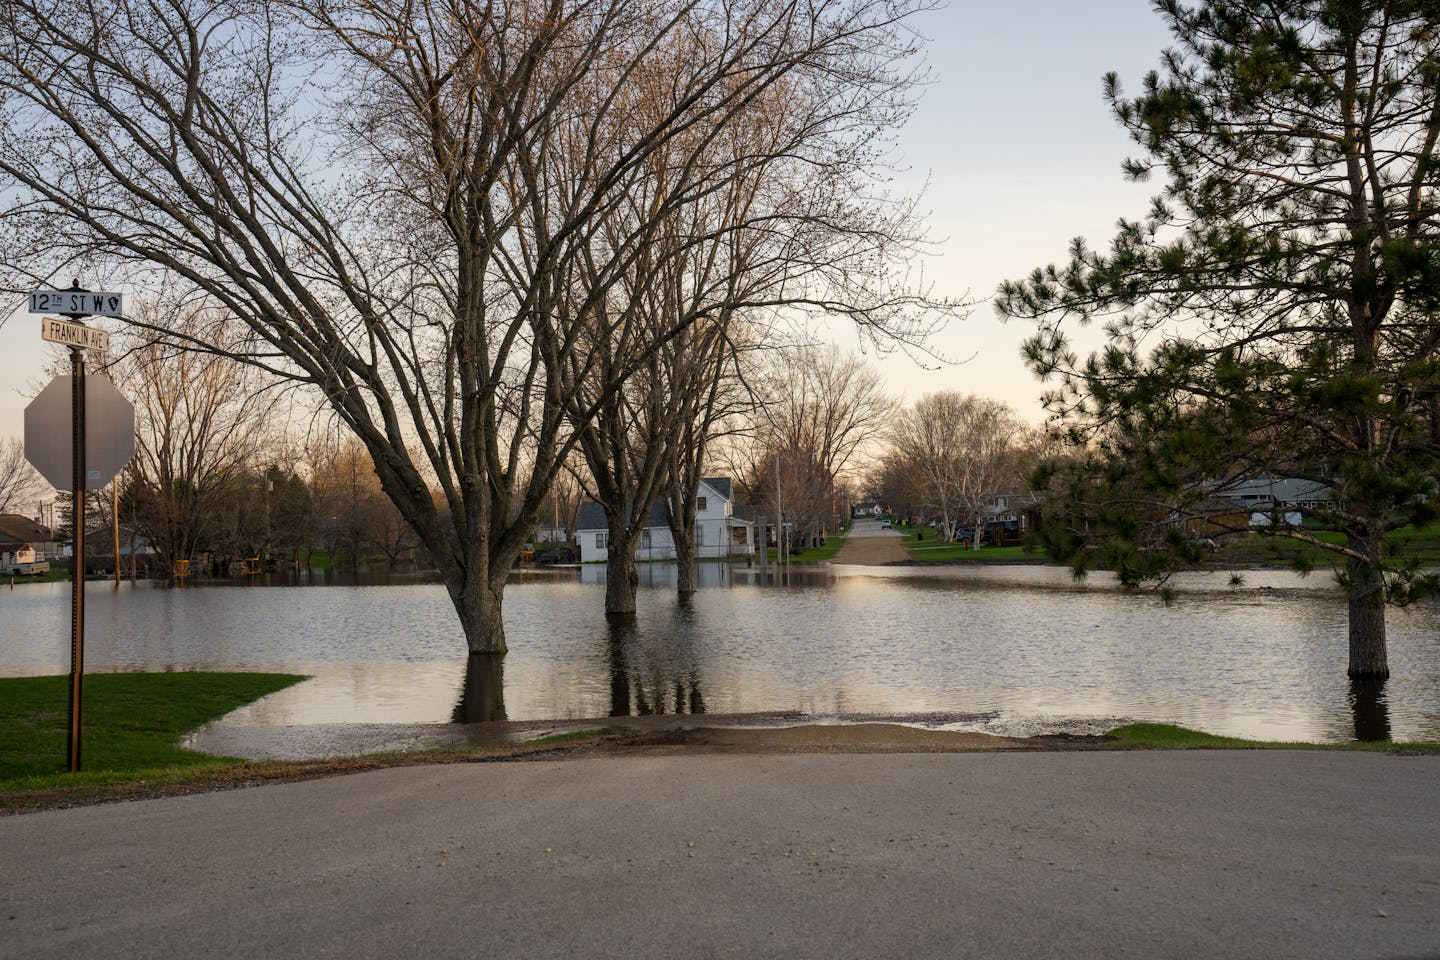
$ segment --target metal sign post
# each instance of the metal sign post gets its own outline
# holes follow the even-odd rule
[[[84,657],[84,627],[85,623],[84,580],[85,484],[85,368],[82,348],[72,346],[70,350],[72,373],[72,525],[73,531],[71,629],[71,660],[67,733],[69,772],[79,772],[81,760]]]
[[[97,379],[98,417],[104,436],[92,439],[87,432],[87,400],[84,349],[107,349],[109,337],[101,330],[47,316],[42,323],[42,338],[69,346],[71,364],[69,417],[71,426],[68,464],[62,446],[55,442],[63,416],[63,377],[56,377],[25,410],[25,451],[27,459],[58,489],[68,481],[72,492],[73,557],[72,562],[71,645],[67,747],[69,771],[80,770],[82,745],[85,605],[84,580],[85,495],[87,487],[100,488],[132,457],[134,443],[133,408],[104,377]],[[89,315],[122,316],[122,294],[83,290],[77,283],[68,290],[36,290],[30,295],[30,313],[60,313],[75,322]],[[93,464],[87,463],[87,450],[92,445],[97,453]]]

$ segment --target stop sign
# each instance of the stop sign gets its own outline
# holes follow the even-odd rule
[[[86,489],[102,489],[130,460],[134,453],[134,408],[106,377],[91,374],[85,378],[86,454]],[[24,410],[25,456],[49,483],[58,489],[70,489],[72,485],[71,375],[54,377]]]

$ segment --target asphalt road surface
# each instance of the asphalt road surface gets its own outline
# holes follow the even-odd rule
[[[882,526],[882,521],[871,519],[856,520],[841,547],[834,558],[834,562],[845,564],[885,564],[909,560],[909,554],[904,547],[900,533],[893,528]]]
[[[1188,752],[836,756],[660,756],[392,769],[326,780],[0,818],[0,953],[7,957],[422,957],[813,958],[1122,957],[1391,958],[1440,956],[1440,758],[1304,753]]]

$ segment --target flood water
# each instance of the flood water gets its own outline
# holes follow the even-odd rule
[[[250,725],[552,719],[663,712],[795,712],[823,718],[902,714],[927,722],[1013,733],[1099,729],[1124,718],[1170,721],[1225,734],[1281,739],[1440,738],[1440,607],[1430,604],[1389,613],[1391,680],[1381,688],[1353,690],[1346,677],[1345,607],[1322,574],[1303,580],[1282,572],[1249,573],[1243,589],[1228,588],[1226,574],[1187,574],[1172,606],[1153,595],[1125,593],[1099,576],[1077,586],[1065,570],[1045,567],[796,567],[781,583],[761,582],[757,570],[702,564],[702,588],[687,606],[676,603],[671,566],[644,564],[636,624],[610,627],[603,616],[603,570],[595,567],[521,576],[506,589],[505,616],[510,653],[499,667],[470,664],[445,590],[438,584],[156,587],[90,583],[88,590],[87,670],[284,670],[315,678],[246,707],[229,718]],[[68,584],[0,589],[0,676],[61,673],[68,669]]]

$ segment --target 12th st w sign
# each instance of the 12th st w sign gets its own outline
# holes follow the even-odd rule
[[[92,375],[85,378],[86,445],[85,449],[86,489],[102,489],[134,455],[134,413],[132,404],[104,376]],[[56,489],[69,490],[72,484],[71,376],[56,376],[26,408],[24,414],[25,457]]]

